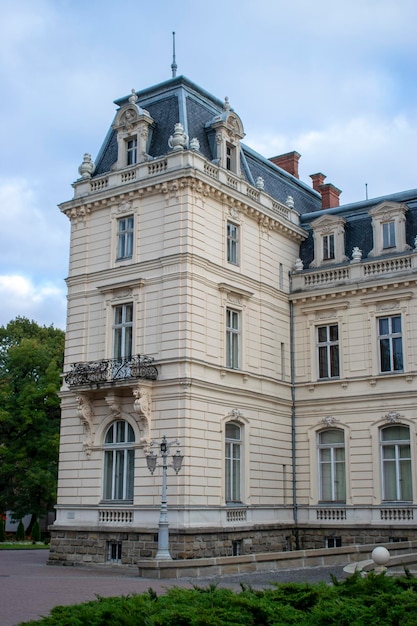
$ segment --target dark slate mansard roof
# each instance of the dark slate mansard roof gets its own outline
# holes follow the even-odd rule
[[[417,234],[417,189],[395,193],[385,196],[349,204],[329,209],[304,214],[300,218],[300,225],[308,231],[308,237],[302,244],[300,248],[300,256],[306,270],[314,259],[314,250],[313,231],[310,223],[324,215],[332,215],[342,217],[346,220],[345,229],[345,256],[351,259],[353,247],[358,246],[362,252],[362,258],[366,258],[373,247],[372,219],[368,212],[384,201],[405,204],[408,208],[406,216],[406,241],[410,248],[414,249],[414,241]]]
[[[148,154],[153,158],[159,158],[168,152],[168,139],[173,134],[175,123],[180,122],[190,139],[196,137],[200,143],[200,153],[211,162],[215,157],[207,130],[214,117],[224,113],[224,103],[184,77],[180,76],[136,93],[139,99],[137,103],[140,107],[148,111],[155,122]],[[249,184],[254,185],[256,180],[260,175],[264,180],[264,191],[285,205],[288,195],[293,197],[295,210],[301,214],[319,210],[321,205],[321,196],[307,185],[248,147],[241,142],[241,173]],[[110,171],[117,158],[117,143],[116,132],[111,127],[96,160],[95,177]],[[128,103],[129,95],[114,101],[120,107]]]

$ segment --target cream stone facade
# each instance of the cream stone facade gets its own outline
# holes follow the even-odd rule
[[[149,473],[146,462],[152,440],[178,439],[184,460],[178,476],[168,470],[168,497],[171,550],[173,558],[201,557],[330,545],[387,536],[412,538],[417,498],[414,397],[416,364],[415,255],[405,223],[417,203],[417,195],[322,210],[320,193],[243,144],[243,124],[226,99],[223,103],[181,76],[116,101],[119,109],[95,163],[85,154],[72,199],[59,207],[71,221],[67,327],[65,355],[57,517],[52,529],[51,561],[135,564],[138,559],[155,556],[161,491],[161,472]],[[379,241],[368,245],[369,258],[362,257],[359,237],[352,260],[346,249],[345,232],[362,216],[371,242],[372,221]]]

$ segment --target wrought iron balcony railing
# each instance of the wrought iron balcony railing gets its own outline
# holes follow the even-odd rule
[[[69,386],[92,385],[97,385],[119,381],[124,381],[132,379],[139,379],[156,380],[158,373],[152,357],[142,355],[139,355],[128,358],[110,359],[77,363],[71,365],[71,371],[64,376],[65,381]]]

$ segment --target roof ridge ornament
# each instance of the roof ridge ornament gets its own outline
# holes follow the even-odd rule
[[[138,97],[134,88],[132,88],[131,91],[131,95],[129,98],[129,102],[132,104],[136,104],[139,98]]]
[[[223,103],[223,108],[226,112],[227,111],[231,110],[230,102],[229,101],[229,97],[227,96],[225,96],[224,105]]]

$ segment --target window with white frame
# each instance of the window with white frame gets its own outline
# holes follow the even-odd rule
[[[412,478],[411,455],[410,436],[409,427],[402,425],[394,425],[385,427],[380,430],[381,459],[382,473],[382,499],[388,501],[412,501]]]
[[[227,262],[235,265],[239,265],[239,226],[233,223],[228,221],[227,224]]]
[[[382,223],[382,231],[383,249],[391,248],[395,248],[396,244],[395,229],[395,221],[390,221]]]
[[[117,359],[131,358],[132,354],[133,326],[133,304],[130,303],[119,305],[114,307],[113,343],[113,357]]]
[[[323,264],[337,263],[341,263],[347,260],[345,253],[345,218],[329,215],[324,215],[312,222],[311,225],[313,230],[314,246],[314,258],[310,266],[313,267],[318,267]]]
[[[225,427],[225,498],[227,503],[241,502],[241,473],[242,469],[241,465],[242,453],[242,429],[240,425],[234,422],[228,422]]]
[[[379,358],[380,372],[391,372],[403,370],[403,353],[402,338],[401,315],[378,318],[378,331],[379,353]]]
[[[127,166],[132,165],[137,163],[137,138],[131,138],[126,141],[126,148]]]
[[[322,239],[323,245],[323,261],[330,260],[335,260],[335,243],[334,234],[325,234]]]
[[[133,501],[134,471],[134,448],[135,438],[133,430],[129,423],[123,420],[118,420],[110,425],[106,433],[104,441],[104,466],[103,489],[103,499],[108,501],[112,500],[123,501]]]
[[[127,259],[132,258],[133,252],[133,243],[134,223],[134,219],[132,215],[128,217],[117,219],[117,260]]]
[[[346,502],[346,480],[344,432],[340,429],[329,429],[318,433],[318,450],[319,472],[319,500],[325,502]]]
[[[317,326],[317,356],[318,378],[321,379],[339,377],[340,373],[339,360],[339,330],[337,324]]]
[[[236,149],[232,144],[228,143],[226,143],[226,169],[230,171],[235,172],[236,171],[236,167],[235,163],[236,159],[235,157]]]
[[[233,369],[239,369],[240,365],[240,312],[227,307],[226,312],[226,366]]]
[[[408,209],[407,205],[398,203],[385,201],[370,210],[369,213],[372,218],[373,240],[373,247],[368,256],[372,257],[384,254],[404,252],[411,249],[406,240],[406,216]]]

